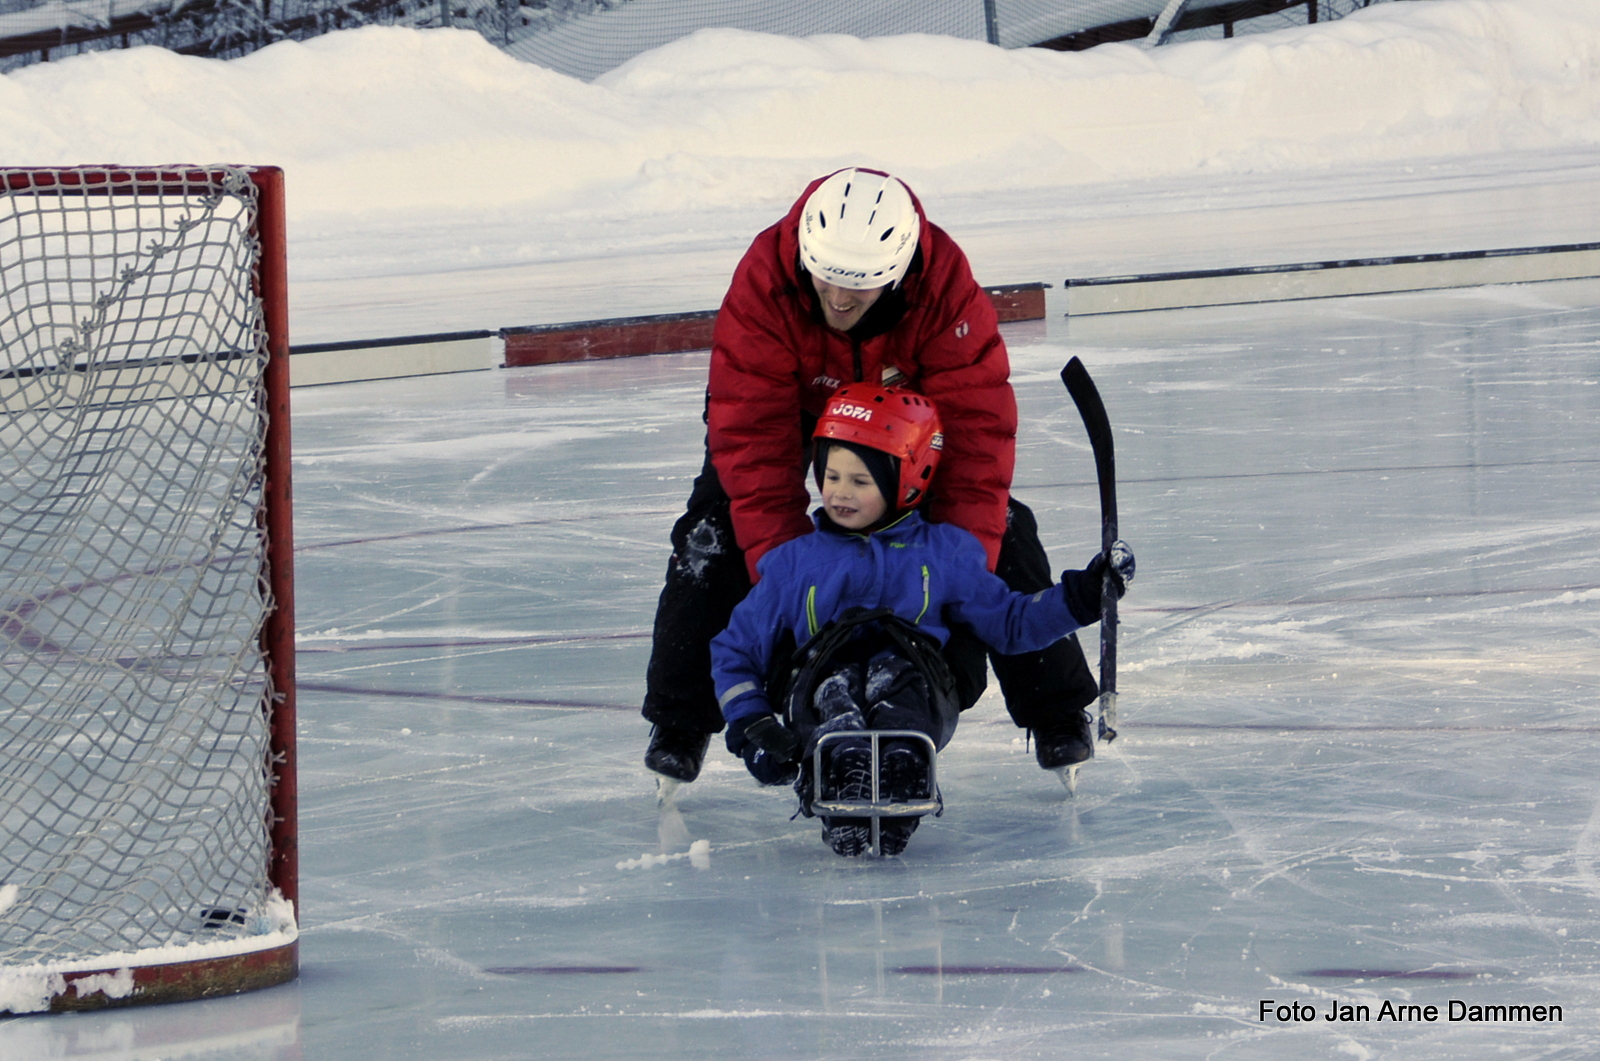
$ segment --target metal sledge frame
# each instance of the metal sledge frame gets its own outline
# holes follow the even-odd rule
[[[871,800],[863,801],[812,799],[812,813],[846,817],[866,817],[870,819],[870,850],[875,857],[880,854],[880,822],[882,818],[917,817],[942,813],[943,804],[938,794],[936,761],[937,748],[932,738],[918,730],[842,730],[821,735],[812,756],[814,791],[820,796],[823,790],[823,750],[830,742],[838,740],[868,738],[871,746]],[[882,800],[880,742],[884,738],[917,740],[926,745],[928,756],[928,787],[931,797],[921,801],[893,802]]]

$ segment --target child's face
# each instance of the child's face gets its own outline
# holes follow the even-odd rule
[[[857,454],[842,446],[832,446],[829,450],[821,487],[823,505],[835,524],[850,530],[860,530],[872,525],[884,516],[888,506],[868,468]]]

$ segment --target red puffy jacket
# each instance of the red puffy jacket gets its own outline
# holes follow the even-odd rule
[[[847,381],[882,381],[886,366],[900,370],[902,385],[931,399],[939,409],[947,438],[928,515],[935,521],[952,523],[969,531],[985,546],[991,571],[997,560],[1014,464],[1017,415],[1006,350],[991,300],[973,278],[965,254],[944,231],[927,222],[921,206],[920,260],[903,282],[904,314],[890,330],[862,341],[829,328],[822,320],[809,276],[798,268],[798,224],[805,201],[826,176],[811,183],[781,222],[759,234],[738,266],[715,323],[708,396],[709,448],[722,485],[731,500],[734,529],[754,581],[758,559],[777,545],[811,531],[800,425],[802,410],[819,416],[830,393]]]

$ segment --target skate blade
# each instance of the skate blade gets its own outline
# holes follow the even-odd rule
[[[1075,796],[1078,782],[1078,772],[1082,764],[1074,764],[1069,766],[1058,768],[1055,771],[1069,795]]]
[[[656,800],[658,807],[664,808],[674,806],[677,792],[685,782],[661,775],[656,775]]]

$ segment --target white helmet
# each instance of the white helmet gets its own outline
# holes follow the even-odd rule
[[[807,199],[799,227],[799,247],[802,264],[813,275],[837,287],[861,290],[899,284],[915,255],[921,222],[907,187],[895,177],[850,168],[825,179]]]

